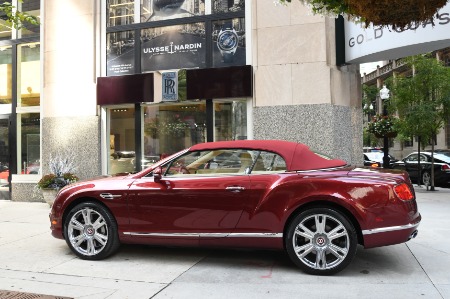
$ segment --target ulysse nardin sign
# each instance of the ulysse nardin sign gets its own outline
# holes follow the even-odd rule
[[[399,58],[428,52],[450,46],[450,2],[436,13],[432,24],[431,21],[427,23],[409,27],[404,30],[395,30],[390,27],[371,27],[364,29],[361,25],[345,20],[345,43],[346,41],[345,54],[347,63],[362,63]]]

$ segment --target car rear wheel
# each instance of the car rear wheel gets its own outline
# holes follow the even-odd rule
[[[72,208],[66,218],[64,228],[64,234],[66,242],[73,252],[80,258],[88,260],[100,260],[114,253],[120,245],[117,232],[117,225],[113,216],[104,206],[94,202],[83,202]]]
[[[431,185],[431,176],[429,172],[428,171],[424,171],[422,174],[422,183],[425,185]]]
[[[311,274],[320,275],[328,275],[336,273],[344,269],[351,261],[356,253],[357,245],[357,237],[355,229],[349,220],[341,213],[333,209],[324,207],[310,209],[302,212],[295,217],[288,227],[287,234],[285,240],[285,246],[291,260],[304,271]]]

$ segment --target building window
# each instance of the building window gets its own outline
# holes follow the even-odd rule
[[[225,0],[212,0],[212,12],[215,13],[220,13],[233,12],[243,10],[245,10],[245,0],[235,0],[231,1]]]
[[[158,104],[146,106],[144,108],[143,147],[144,163],[143,168],[167,156],[198,143],[206,142],[206,106],[205,102],[195,103],[184,102],[175,104]]]
[[[40,22],[40,0],[22,0],[24,1],[19,1],[17,4],[19,8],[22,12],[26,12],[30,15],[37,17]],[[40,25],[38,24],[36,25],[25,23],[23,28],[18,32],[19,38],[21,38],[33,36],[39,36],[40,32]]]
[[[447,147],[450,147],[450,117],[445,128],[446,139],[446,143]]]
[[[6,15],[4,12],[0,12],[0,40],[8,40],[12,38],[12,26],[6,23]],[[7,2],[11,3],[11,1],[9,0],[0,0],[0,4]]]
[[[12,102],[12,46],[1,46],[0,49],[0,104],[11,104]]]
[[[141,0],[141,21],[142,23],[180,18],[203,15],[205,14],[205,0],[177,0],[165,1],[145,0]],[[222,1],[225,2],[230,2],[228,1]]]
[[[17,119],[18,124],[17,128],[18,132],[17,134],[18,138],[18,153],[22,154],[17,156],[18,174],[36,174],[40,173],[40,113],[24,113],[22,114],[18,114]]]
[[[404,142],[404,147],[413,147],[413,136],[410,137],[402,142]]]
[[[17,105],[18,107],[23,106],[40,106],[40,43],[29,43],[29,44],[18,45],[19,60],[18,58],[18,85],[19,97]]]
[[[131,0],[107,0],[107,26],[113,26],[126,25],[134,23],[135,17],[135,1]]]
[[[109,127],[109,150],[108,172],[109,174],[124,173],[131,173],[135,171],[136,160],[135,153],[135,109],[131,107],[125,107],[119,108],[108,109]]]
[[[247,105],[245,100],[235,101],[229,102],[231,101],[215,102],[214,117],[214,121],[215,125],[214,130],[214,140],[217,141],[240,140],[247,139]]]

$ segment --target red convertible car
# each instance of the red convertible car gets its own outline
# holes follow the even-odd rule
[[[402,171],[355,167],[312,151],[305,145],[293,142],[274,140],[241,140],[198,144],[162,160],[143,171],[125,176],[107,177],[68,185],[59,192],[50,212],[51,229],[54,237],[64,239],[73,252],[82,259],[96,260],[105,258],[118,250],[120,243],[131,243],[164,245],[255,248],[285,250],[293,262],[307,273],[325,275],[339,272],[351,262],[359,244],[369,248],[401,243],[415,237],[421,217],[418,211],[414,191],[407,173]]]

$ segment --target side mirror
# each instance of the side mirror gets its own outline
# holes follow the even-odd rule
[[[156,182],[160,182],[162,178],[162,169],[161,167],[156,167],[153,171],[153,175],[155,183]]]

